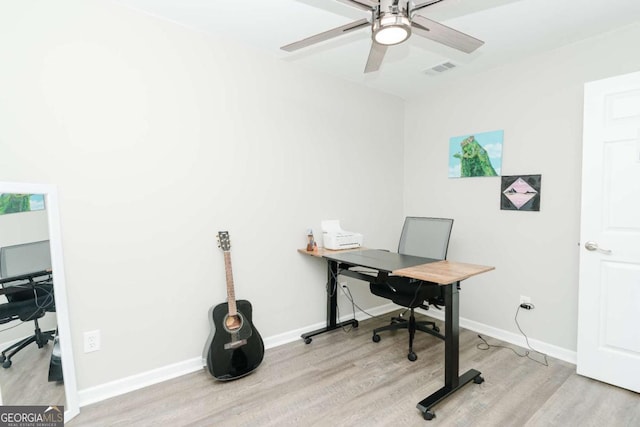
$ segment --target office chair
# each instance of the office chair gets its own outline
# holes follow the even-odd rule
[[[429,304],[437,306],[444,305],[443,287],[435,283],[422,281],[391,275],[385,283],[370,283],[370,290],[373,294],[390,300],[410,310],[410,315],[408,320],[401,316],[392,318],[390,325],[374,329],[372,338],[373,342],[380,342],[379,332],[391,330],[408,329],[409,335],[409,351],[407,356],[410,361],[414,361],[418,358],[413,349],[413,343],[416,330],[424,332],[443,338],[435,322],[415,320],[414,309],[419,307],[428,310]],[[398,253],[440,260],[446,259],[451,231],[454,219],[417,217],[406,217],[398,247]]]
[[[49,248],[49,240],[45,241],[9,246],[0,248],[0,285],[8,302],[0,304],[0,324],[7,323],[18,319],[23,322],[34,321],[34,334],[15,343],[3,350],[0,354],[0,362],[4,368],[9,368],[12,364],[12,357],[30,344],[35,342],[40,349],[55,337],[55,331],[42,331],[37,321],[48,312],[55,312],[55,304],[51,271],[51,262]]]

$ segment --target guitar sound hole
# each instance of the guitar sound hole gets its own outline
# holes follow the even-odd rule
[[[236,315],[234,316],[227,316],[225,323],[227,330],[232,331],[238,330],[242,326],[242,322],[240,316]]]

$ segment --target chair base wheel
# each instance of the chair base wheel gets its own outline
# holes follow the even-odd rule
[[[437,416],[431,411],[425,411],[423,414],[423,418],[428,421],[433,419]]]
[[[412,361],[413,362],[417,360],[417,355],[413,351],[409,353],[408,354],[408,360]]]
[[[12,363],[12,361],[10,360],[6,360],[2,365],[2,367],[6,369],[7,368],[11,367]]]
[[[372,341],[377,343],[378,341],[379,343],[381,339],[380,335],[376,334],[375,333],[372,337]]]
[[[308,337],[304,339],[305,344],[310,344],[312,342],[312,338],[310,337]]]

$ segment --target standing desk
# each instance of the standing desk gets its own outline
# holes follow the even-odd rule
[[[472,369],[459,376],[459,298],[458,285],[462,280],[494,269],[494,267],[431,259],[378,250],[363,249],[336,251],[321,249],[311,252],[299,248],[299,253],[326,258],[328,267],[327,310],[327,326],[301,335],[307,345],[312,342],[312,337],[350,324],[357,328],[358,322],[354,319],[338,323],[337,314],[337,297],[338,275],[344,275],[372,283],[384,283],[390,274],[439,284],[444,287],[445,305],[445,351],[444,386],[419,402],[416,407],[422,412],[424,419],[429,420],[435,417],[431,408],[473,380],[477,385],[484,381],[479,371]],[[363,267],[377,271],[376,275],[350,270],[355,267]]]
[[[51,277],[52,272],[51,269],[10,277],[0,279],[0,295],[10,294],[20,292],[31,289],[40,282],[33,279],[41,277]],[[4,285],[12,282],[19,282],[8,286]]]

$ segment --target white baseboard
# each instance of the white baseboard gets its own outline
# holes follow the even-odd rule
[[[303,333],[315,330],[320,329],[326,326],[326,322],[320,322],[318,323],[270,337],[264,339],[265,348],[268,349],[292,342],[300,339]],[[377,316],[393,310],[398,307],[394,303],[389,303],[384,305],[372,308],[367,310],[370,315]],[[370,316],[357,310],[355,317],[359,322],[370,318]],[[341,322],[353,319],[353,313],[342,315],[339,321]]]
[[[155,384],[162,382],[203,369],[204,364],[201,356],[153,370],[82,390],[78,392],[80,407],[84,406]],[[501,340],[520,347],[527,348],[524,336],[463,318],[460,318],[460,326],[478,333]],[[326,322],[320,322],[309,326],[264,338],[265,349],[277,347],[298,340],[303,333],[325,327]],[[576,352],[565,349],[530,338],[529,342],[533,348],[550,356],[574,364],[576,363]],[[395,310],[402,310],[403,307],[390,303],[367,310],[372,315],[377,316]],[[439,320],[444,320],[444,311],[434,310],[416,310]],[[356,319],[360,321],[370,318],[367,314],[356,312]],[[353,314],[341,316],[340,321],[345,321],[353,318]]]
[[[82,407],[165,381],[203,369],[206,363],[200,356],[185,361],[152,370],[78,391],[79,405]],[[263,339],[266,349],[272,348],[298,340],[303,333],[324,327],[327,322],[321,322],[312,325],[269,337]],[[394,304],[387,304],[367,311],[373,315],[383,314],[395,308]],[[365,314],[357,311],[356,319],[360,321],[370,318]],[[353,314],[342,316],[340,320],[345,321],[353,318]]]
[[[201,357],[191,359],[145,372],[107,383],[81,390],[79,390],[78,395],[80,407],[95,403],[142,388],[159,383],[184,375],[191,373],[203,368]]]
[[[496,328],[479,322],[460,317],[459,323],[460,327],[506,342],[524,349],[528,349],[526,340],[523,335]],[[529,343],[533,349],[546,355],[575,365],[577,358],[576,352],[534,339],[528,338]],[[440,310],[434,309],[426,311],[418,308],[416,311],[434,318],[444,321],[444,310]]]

